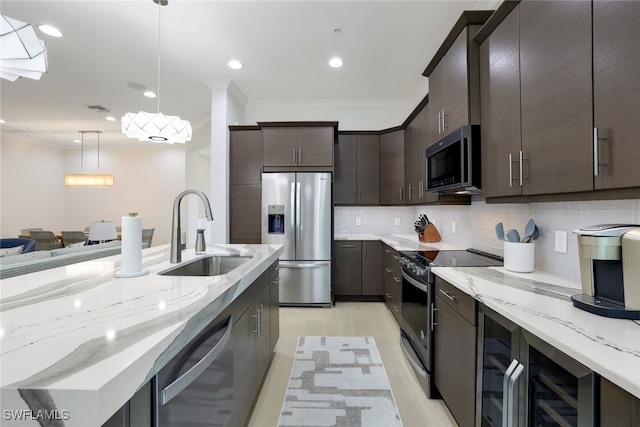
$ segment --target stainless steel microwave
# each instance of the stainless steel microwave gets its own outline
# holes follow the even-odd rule
[[[426,149],[426,191],[454,194],[471,194],[480,192],[481,184],[480,129],[480,125],[470,125],[459,128]]]

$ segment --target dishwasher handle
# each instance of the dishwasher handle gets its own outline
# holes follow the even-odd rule
[[[163,406],[168,403],[182,391],[187,387],[207,369],[216,359],[224,349],[231,335],[233,320],[232,316],[229,316],[225,332],[219,342],[200,360],[186,372],[168,385],[161,391],[160,402]]]

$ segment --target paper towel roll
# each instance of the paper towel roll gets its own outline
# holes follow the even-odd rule
[[[121,240],[121,270],[115,274],[118,277],[134,277],[143,275],[148,273],[148,270],[142,270],[142,218],[133,214],[129,214],[131,215],[122,217]]]

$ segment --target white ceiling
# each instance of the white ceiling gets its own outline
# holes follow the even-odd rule
[[[309,101],[376,103],[403,102],[414,107],[426,89],[426,79],[421,74],[463,10],[495,9],[500,0],[398,1],[259,1],[169,0],[169,5],[161,8],[160,69],[160,110],[167,115],[177,115],[191,122],[194,128],[210,119],[210,89],[206,82],[229,78],[242,93],[250,106],[254,103]],[[157,100],[143,97],[142,92],[129,88],[127,83],[138,83],[156,91],[158,70],[158,5],[151,0],[1,0],[0,13],[33,25],[50,24],[61,30],[64,36],[56,39],[36,31],[47,44],[49,70],[39,81],[22,78],[13,83],[0,78],[0,118],[6,121],[1,127],[3,137],[20,135],[20,139],[67,145],[77,138],[79,130],[103,130],[101,143],[122,144],[132,142],[121,134],[119,118],[126,112],[156,111]],[[104,114],[89,110],[84,106],[97,104],[107,107],[118,122],[107,122]],[[340,56],[346,64],[340,69],[332,69],[326,64],[332,56]],[[244,69],[232,70],[225,64],[234,57],[244,63]]]

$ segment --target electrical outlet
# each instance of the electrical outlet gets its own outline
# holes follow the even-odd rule
[[[454,235],[456,232],[456,223],[457,222],[453,221],[451,223],[451,231]]]
[[[399,226],[400,224],[400,217],[395,217],[394,220],[394,224],[395,226]]]
[[[356,217],[355,222],[356,226],[361,226],[361,219],[360,217]]]
[[[555,251],[561,253],[566,253],[568,252],[567,243],[567,233],[566,231],[556,230],[555,233]]]

